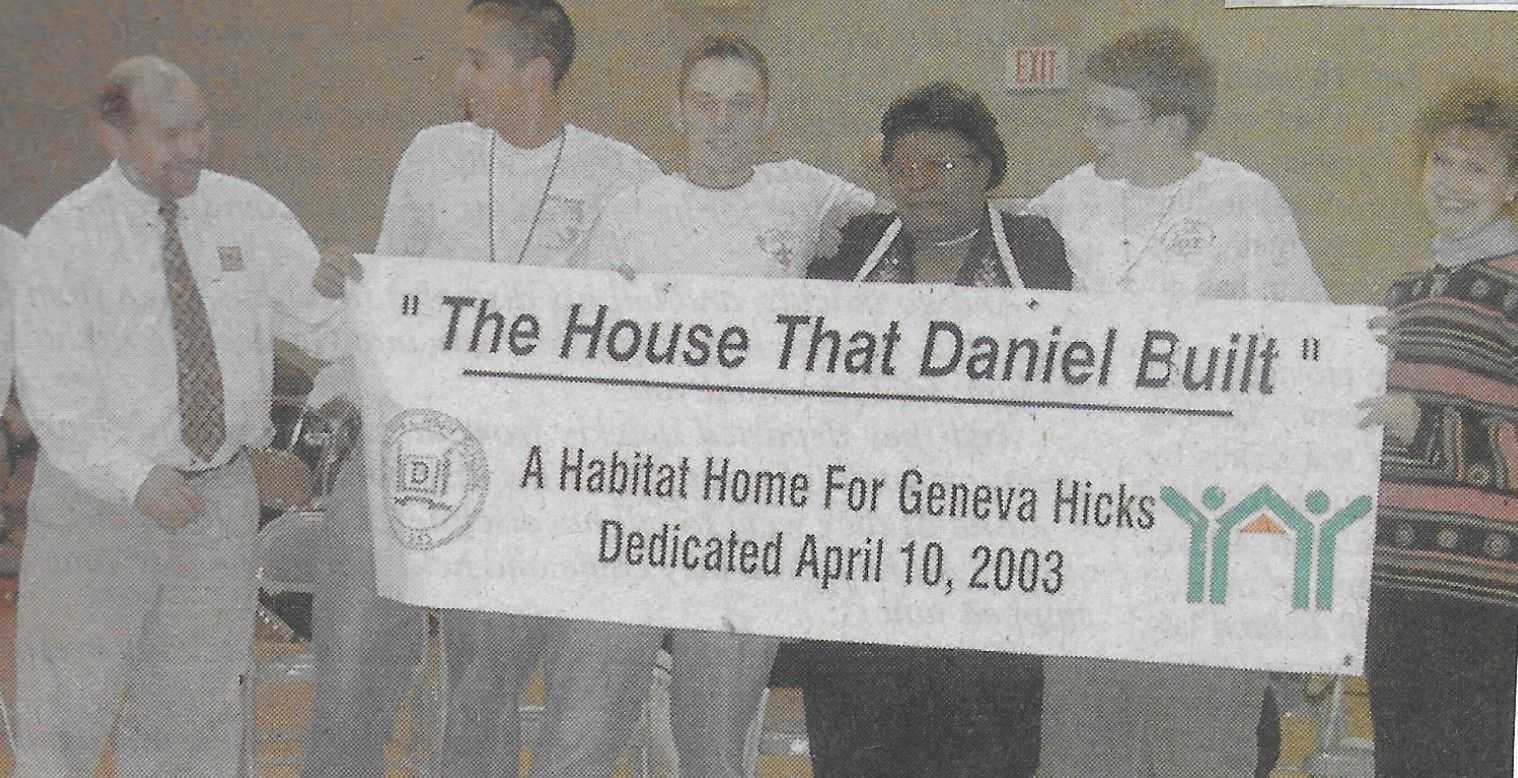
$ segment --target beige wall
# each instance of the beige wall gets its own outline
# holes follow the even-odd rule
[[[1416,112],[1442,85],[1474,71],[1518,76],[1518,13],[1281,9],[1223,11],[1222,0],[964,0],[957,2],[771,0],[756,10],[684,13],[665,0],[566,0],[580,28],[581,53],[566,89],[571,120],[632,142],[668,165],[680,159],[665,114],[677,52],[703,27],[729,27],[752,37],[771,55],[782,119],[774,153],[811,161],[874,186],[879,178],[866,160],[881,108],[898,92],[932,79],[953,78],[988,94],[1015,161],[1002,195],[1031,195],[1083,160],[1075,92],[1009,95],[1001,89],[1004,47],[1009,40],[1068,46],[1076,63],[1101,39],[1146,21],[1168,19],[1199,35],[1221,62],[1222,105],[1202,147],[1257,169],[1277,182],[1297,212],[1309,250],[1337,300],[1374,300],[1385,277],[1419,258],[1428,237],[1418,202],[1408,129]],[[90,178],[105,162],[83,117],[99,77],[115,59],[151,51],[181,62],[204,83],[217,105],[218,168],[252,179],[289,203],[320,242],[372,246],[391,169],[412,133],[452,117],[450,28],[463,0],[360,0],[201,2],[184,0],[4,0],[0,25],[0,221],[25,229],[56,199]]]

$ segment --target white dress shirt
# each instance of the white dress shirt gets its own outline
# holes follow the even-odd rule
[[[1329,299],[1300,239],[1291,209],[1272,182],[1236,163],[1197,154],[1198,168],[1178,181],[1163,187],[1149,188],[1098,176],[1090,164],[1074,170],[1028,204],[1027,211],[1049,218],[1064,239],[1077,291],[1127,292],[1183,299],[1264,299],[1286,301],[1325,302]]]
[[[230,460],[242,446],[265,446],[271,435],[272,339],[281,337],[326,360],[350,354],[349,333],[341,304],[321,297],[310,283],[320,256],[302,226],[281,202],[248,182],[209,171],[202,173],[196,191],[179,201],[178,226],[190,266],[206,308],[222,376],[226,429],[224,444],[209,460],[199,460],[182,441],[176,351],[162,257],[165,227],[157,199],[134,187],[115,163],[99,177],[59,201],[33,228],[15,278],[17,289],[17,367],[24,407],[50,461],[85,489],[106,501],[130,504],[154,465],[201,470]]]
[[[757,165],[750,179],[741,185],[727,189],[701,188],[682,175],[667,175],[620,193],[608,204],[575,257],[577,266],[596,268],[628,267],[637,271],[757,277],[802,277],[814,256],[836,252],[839,230],[849,219],[874,208],[875,196],[839,177],[803,163],[795,160]]]

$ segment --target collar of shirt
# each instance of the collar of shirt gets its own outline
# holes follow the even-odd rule
[[[1001,267],[988,211],[987,216],[983,218],[978,232],[972,240],[965,257],[952,283],[959,286],[976,287],[1005,287],[1011,285]],[[918,283],[914,257],[916,243],[909,233],[903,230],[888,249],[886,255],[867,280],[897,283]]]
[[[562,127],[560,133],[551,137],[544,143],[532,148],[519,147],[506,140],[494,129],[473,125],[486,135],[488,141],[494,139],[499,161],[507,164],[550,165],[559,154],[560,144],[567,146],[573,143],[573,126],[566,123]]]
[[[164,223],[159,211],[162,200],[142,190],[133,184],[118,161],[113,161],[107,171],[106,178],[121,208],[121,215],[126,217],[133,223],[149,224],[161,229]],[[196,189],[188,195],[175,201],[179,207],[178,221],[182,232],[186,222],[192,220],[199,214],[202,201],[202,191],[209,177],[202,173]]]
[[[1504,216],[1500,216],[1489,225],[1469,236],[1453,240],[1437,237],[1433,240],[1432,251],[1438,264],[1447,267],[1457,267],[1474,261],[1509,255],[1518,251],[1518,226]]]
[[[119,161],[113,161],[108,168],[108,179],[114,188],[120,191],[130,206],[150,209],[155,215],[162,200],[140,189],[129,179]],[[175,200],[183,208],[199,201],[200,185],[204,183],[204,173],[195,190],[185,197]]]

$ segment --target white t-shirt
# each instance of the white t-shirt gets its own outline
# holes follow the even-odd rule
[[[562,268],[605,202],[619,191],[661,175],[658,165],[632,146],[568,124],[560,138],[533,149],[516,148],[493,131],[468,121],[428,127],[417,134],[396,167],[376,249],[377,254],[512,263]],[[353,396],[351,366],[345,363],[342,369],[321,372],[306,404],[317,408],[338,395]],[[530,236],[531,243],[524,255],[523,246]]]
[[[754,277],[801,277],[814,255],[835,250],[839,228],[849,219],[875,207],[873,194],[820,169],[793,160],[757,165],[750,180],[732,189],[710,189],[697,186],[681,175],[666,175],[620,194],[609,203],[574,259],[577,266],[602,269],[626,267],[639,271]]]
[[[1290,208],[1271,182],[1236,163],[1198,154],[1199,167],[1181,180],[1160,188],[1139,187],[1124,180],[1104,180],[1089,164],[1072,172],[1028,204],[1027,211],[1049,218],[1063,237],[1078,291],[1129,292],[1184,298],[1243,299],[1326,302],[1329,298],[1305,251]]]
[[[558,138],[531,150],[515,147],[490,130],[468,121],[425,128],[416,136],[397,165],[376,251],[383,254],[491,261],[490,208],[494,209],[494,260],[515,264],[531,230],[531,244],[522,262],[532,265],[561,266],[605,202],[619,191],[661,174],[653,161],[629,145],[568,124],[561,142]]]

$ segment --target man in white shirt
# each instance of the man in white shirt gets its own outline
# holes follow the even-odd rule
[[[769,101],[767,66],[757,49],[738,38],[714,37],[694,45],[682,64],[682,90],[674,115],[688,147],[688,173],[662,176],[617,195],[607,206],[575,258],[578,265],[607,267],[626,264],[635,271],[766,277],[802,278],[812,257],[834,250],[839,229],[848,219],[874,208],[874,195],[836,176],[796,160],[761,164],[763,139],[772,129],[774,111]]]
[[[874,207],[875,196],[840,178],[797,161],[761,164],[761,142],[773,123],[767,63],[757,48],[737,37],[712,37],[696,43],[682,61],[679,99],[673,116],[688,145],[688,173],[660,177],[618,195],[608,205],[577,254],[577,264],[624,271],[800,278],[819,248],[830,253],[845,221]],[[779,641],[771,637],[674,629],[668,640],[672,660],[671,721],[681,775],[705,778],[739,778],[748,774],[743,763],[745,740],[763,694]]]
[[[459,22],[462,51],[458,80],[469,121],[426,128],[417,135],[397,166],[376,251],[381,254],[551,266],[567,264],[568,252],[612,193],[660,174],[657,165],[630,146],[562,122],[558,87],[573,58],[574,29],[562,6],[551,0],[473,0]],[[520,744],[519,697],[540,662],[544,663],[547,696],[544,725],[533,750],[532,776],[609,776],[646,697],[655,653],[654,638],[639,628],[527,616],[450,610],[439,612],[448,672],[445,729],[441,744],[441,774],[464,776],[515,775]],[[359,451],[344,464],[329,506],[330,535],[313,612],[317,673],[311,742],[306,776],[376,775],[396,706],[423,642],[426,612],[376,596],[371,534]],[[342,276],[341,256],[319,282]]]
[[[210,139],[206,102],[184,70],[153,56],[123,61],[110,72],[98,99],[98,134],[115,161],[102,175],[61,200],[33,227],[18,270],[16,330],[19,389],[43,450],[29,504],[30,524],[17,618],[19,777],[91,776],[114,726],[117,776],[229,776],[236,770],[240,732],[239,676],[249,665],[255,598],[253,567],[259,503],[247,451],[269,441],[273,337],[283,338],[324,359],[348,352],[340,307],[309,288],[318,253],[289,209],[252,184],[205,169]]]
[[[0,370],[4,377],[0,382],[0,394],[9,398],[14,364],[14,285],[12,281],[15,265],[19,263],[24,246],[24,237],[12,230],[0,225]],[[18,527],[12,524],[12,516],[0,517],[4,524],[0,530],[9,540],[0,545],[0,575],[16,575],[19,571],[19,549],[14,538],[19,537]],[[19,443],[25,439],[21,431],[26,428],[19,415],[5,417],[1,431],[5,440]],[[18,468],[13,466],[12,478],[17,477]]]
[[[19,233],[0,225],[0,372],[4,377],[0,382],[0,395],[9,395],[14,363],[14,309],[15,301],[14,274],[24,249],[24,239]]]
[[[1215,98],[1215,66],[1194,43],[1171,27],[1159,26],[1123,35],[1093,53],[1085,68],[1088,77],[1086,136],[1096,149],[1096,162],[1073,171],[1028,204],[1028,211],[1049,218],[1064,238],[1077,290],[1144,295],[1181,301],[1203,298],[1328,302],[1328,298],[1300,240],[1290,208],[1272,183],[1242,166],[1195,152],[1194,141],[1212,114]],[[1256,731],[1268,678],[1264,672],[1054,657],[1046,660],[1041,777],[1253,777],[1258,753]]]

